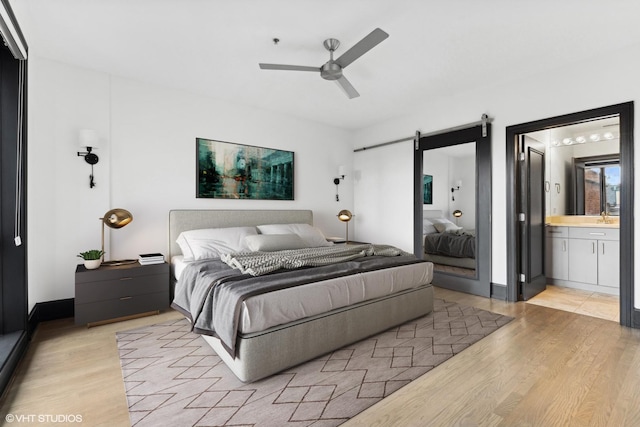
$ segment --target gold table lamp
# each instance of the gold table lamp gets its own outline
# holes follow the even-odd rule
[[[119,229],[129,224],[133,220],[133,216],[129,211],[119,208],[118,208],[107,211],[102,218],[98,218],[101,220],[102,226],[101,240],[102,244],[101,248],[103,253],[102,258],[103,264],[108,265],[126,264],[135,262],[135,260],[112,261],[104,262],[104,237],[105,225],[113,229]]]
[[[346,228],[346,238],[345,243],[348,243],[348,223],[352,218],[353,217],[352,213],[348,210],[341,210],[337,215],[339,220],[343,222],[345,222]]]

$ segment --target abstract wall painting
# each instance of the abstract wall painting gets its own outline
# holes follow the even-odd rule
[[[197,166],[197,179],[196,198],[277,200],[294,200],[294,152],[200,138],[196,138]]]
[[[425,204],[432,204],[433,202],[433,195],[432,191],[433,185],[433,176],[429,175],[424,175],[423,178],[423,185],[424,189],[423,202]]]

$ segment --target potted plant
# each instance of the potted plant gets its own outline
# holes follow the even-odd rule
[[[95,249],[86,251],[76,255],[84,260],[85,268],[90,269],[95,269],[99,267],[101,263],[102,259],[101,259],[104,254],[104,251]]]

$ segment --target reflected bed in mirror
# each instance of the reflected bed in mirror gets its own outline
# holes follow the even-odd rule
[[[434,270],[447,273],[472,277],[476,277],[476,238],[474,229],[466,229],[447,219],[441,210],[423,210],[424,259],[434,263]]]

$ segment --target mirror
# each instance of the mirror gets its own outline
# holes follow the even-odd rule
[[[434,263],[434,271],[458,276],[476,277],[476,141],[450,146],[424,150],[423,155],[424,188],[423,207],[423,238],[424,259]]]
[[[506,287],[494,286],[491,282],[491,123],[481,122],[476,125],[462,127],[422,136],[416,141],[414,160],[414,254],[422,260],[431,254],[425,253],[425,227],[427,219],[436,231],[440,228],[440,234],[452,231],[451,236],[468,234],[460,241],[468,244],[466,255],[455,257],[450,255],[437,261],[438,268],[434,270],[432,283],[436,286],[486,297],[506,298]],[[466,258],[467,265],[460,265],[461,258]],[[475,253],[475,258],[468,254]],[[463,248],[459,254],[465,253]]]
[[[620,215],[620,143],[619,116],[598,119],[576,124],[533,132],[527,135],[545,144],[547,148],[546,152],[545,177],[546,216],[586,215],[599,216],[603,211],[612,216]]]

